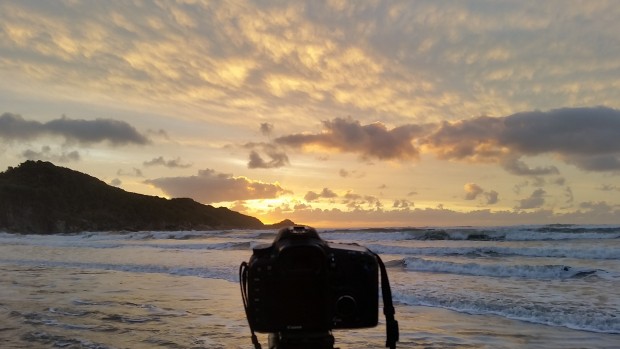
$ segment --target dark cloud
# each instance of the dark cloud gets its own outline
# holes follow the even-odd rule
[[[265,169],[272,168],[279,168],[290,164],[288,156],[280,146],[276,144],[257,142],[250,142],[243,145],[242,148],[251,149],[247,166],[251,169],[261,168]],[[264,153],[270,160],[265,160],[260,154],[260,152]]]
[[[267,151],[266,154],[270,159],[269,161],[265,161],[260,155],[257,151],[251,151],[249,157],[248,168],[252,169],[261,168],[277,168],[282,167],[290,163],[287,155],[283,152],[273,151]]]
[[[546,175],[560,173],[554,166],[531,168],[518,159],[523,156],[532,156],[544,154],[556,154],[566,162],[588,171],[613,171],[620,170],[620,110],[601,107],[591,108],[569,108],[557,109],[546,112],[537,111],[520,113],[501,118],[481,117],[450,123],[444,122],[431,134],[424,139],[423,143],[442,158],[478,162],[499,162],[511,173],[519,175]]]
[[[186,177],[168,177],[153,179],[144,182],[159,188],[172,197],[188,197],[204,203],[211,203],[215,202],[273,198],[289,192],[276,183],[265,183],[258,181],[254,181],[244,177],[234,177],[229,174],[216,173],[214,170],[208,169],[199,171],[198,175]]]
[[[150,143],[148,139],[137,131],[134,127],[123,121],[108,119],[85,120],[81,119],[71,119],[64,117],[43,123],[36,121],[30,121],[26,120],[20,115],[9,113],[0,114],[0,138],[11,141],[31,140],[46,135],[50,135],[64,137],[67,142],[76,142],[82,144],[86,144],[97,143],[106,141],[113,145],[140,144],[145,144]]]
[[[441,159],[466,161],[474,163],[497,163],[510,173],[522,176],[558,175],[560,171],[553,165],[532,167],[523,162],[522,157],[551,154],[586,171],[620,171],[620,110],[603,107],[555,109],[547,112],[538,111],[519,113],[504,117],[492,117],[484,116],[453,122],[443,122],[436,124],[408,124],[389,129],[382,123],[363,124],[350,118],[338,118],[323,122],[324,131],[317,133],[301,133],[284,136],[274,139],[276,144],[302,149],[306,148],[321,147],[341,152],[357,153],[364,159],[397,160],[409,160],[418,158],[421,149],[434,153]],[[341,176],[349,175],[347,171],[341,171]]]
[[[557,109],[546,112],[535,111],[519,113],[506,117],[504,121],[505,127],[500,136],[501,143],[522,154],[529,155],[535,155],[543,153],[554,153],[570,155],[596,155],[616,153],[620,152],[620,111],[615,109],[600,107],[592,108],[567,108]]]
[[[178,156],[176,159],[166,160],[162,157],[164,156],[160,156],[156,158],[151,159],[153,160],[143,162],[143,165],[148,167],[151,166],[164,166],[170,168],[188,168],[192,166],[192,164],[183,163],[181,159]]]
[[[274,127],[274,125],[269,123],[261,123],[260,128],[260,132],[265,136],[270,137],[272,134]]]
[[[495,161],[503,156],[508,150],[499,145],[497,139],[498,135],[501,134],[503,127],[502,119],[483,116],[477,118],[450,123],[446,122],[440,123],[437,128],[421,141],[442,159],[468,160],[473,162],[490,161]]]
[[[323,121],[324,131],[318,134],[296,134],[280,137],[274,140],[278,144],[298,148],[302,148],[310,146],[318,146],[344,152],[358,153],[364,158],[373,158],[385,160],[398,159],[412,159],[418,157],[419,151],[412,143],[414,137],[422,135],[423,127],[416,125],[407,125],[394,128],[390,130],[382,123],[374,123],[362,126],[359,121],[355,121],[350,118],[337,118],[330,121]]]
[[[501,163],[503,168],[510,173],[521,176],[531,176],[552,175],[559,174],[559,170],[554,166],[537,167],[533,168],[529,166],[519,159],[510,158],[505,160]]]
[[[63,151],[60,153],[54,153],[50,146],[42,146],[41,151],[37,151],[29,149],[23,151],[21,155],[25,158],[29,160],[40,160],[58,162],[66,163],[67,162],[75,162],[80,160],[80,155],[78,151],[71,151],[69,152]]]
[[[546,191],[542,189],[537,189],[527,198],[519,200],[519,205],[515,209],[522,209],[522,210],[539,208],[542,207],[545,202]]]
[[[616,171],[620,171],[620,151],[618,154],[614,154],[592,155],[588,156],[580,155],[565,158],[567,162],[572,164],[584,170],[602,172],[608,171],[612,172]]]

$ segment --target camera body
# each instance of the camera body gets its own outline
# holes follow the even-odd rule
[[[345,244],[329,243],[321,239],[314,228],[299,226],[281,228],[272,244],[258,246],[253,249],[253,254],[248,264],[247,290],[248,294],[248,320],[255,331],[270,333],[293,331],[323,331],[335,329],[374,327],[378,321],[378,266],[377,257],[366,248],[355,244]]]

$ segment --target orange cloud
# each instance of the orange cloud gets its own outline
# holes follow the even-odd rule
[[[145,181],[145,183],[152,185],[159,188],[172,197],[190,197],[198,201],[205,203],[209,203],[229,201],[275,198],[281,195],[289,192],[277,183],[267,183],[256,181],[243,177],[234,177],[229,174],[216,173],[214,170],[208,169],[199,171],[198,175],[185,177],[165,177]]]

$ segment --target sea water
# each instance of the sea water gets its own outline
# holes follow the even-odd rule
[[[344,243],[358,243],[380,254],[387,265],[400,328],[400,348],[620,348],[620,226],[596,226],[539,226],[330,230],[318,231],[325,240]],[[0,233],[0,348],[253,348],[238,285],[239,264],[249,259],[255,245],[273,242],[275,231],[237,231],[146,232],[94,232],[75,235],[17,235]],[[376,328],[334,331],[337,348],[384,348],[386,327],[380,314],[380,324]],[[259,334],[259,339],[266,348],[266,334]]]

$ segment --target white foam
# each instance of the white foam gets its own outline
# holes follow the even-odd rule
[[[578,268],[562,265],[517,265],[495,264],[461,263],[457,263],[444,261],[426,260],[421,258],[409,257],[404,260],[405,268],[411,271],[441,273],[447,273],[465,275],[496,277],[511,277],[541,279],[563,279],[575,277],[582,277],[596,273],[597,270]]]

